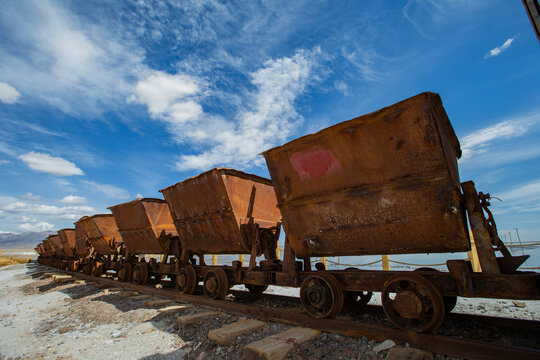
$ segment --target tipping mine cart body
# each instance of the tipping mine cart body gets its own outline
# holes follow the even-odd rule
[[[126,249],[131,254],[161,254],[168,253],[172,250],[170,242],[171,237],[177,237],[177,232],[170,214],[168,205],[164,200],[155,198],[141,198],[125,203],[116,205],[109,208],[112,212]]]
[[[460,184],[456,160],[461,154],[460,145],[437,94],[424,93],[381,110],[333,126],[264,152],[283,218],[283,224],[292,248],[299,257],[453,252],[470,250],[465,217],[461,205]]]
[[[88,256],[90,252],[90,247],[88,242],[87,239],[86,233],[81,223],[77,222],[75,225],[75,252],[79,258],[84,258]]]
[[[75,230],[73,229],[62,229],[58,231],[58,232],[65,256],[71,258],[75,257],[74,247],[75,245]]]
[[[65,256],[63,248],[60,237],[58,234],[50,234],[47,239],[52,247],[54,251],[54,255],[58,257],[63,257]]]
[[[84,216],[75,223],[76,227],[80,227],[84,235],[79,237],[79,239],[85,239],[90,244],[91,248],[90,258],[84,261],[84,269],[87,274],[92,274],[95,276],[100,276],[110,270],[117,271],[122,267],[123,243],[122,239],[118,231],[112,214],[98,214],[91,216]]]
[[[155,198],[143,198],[110,207],[116,221],[119,231],[122,236],[127,256],[126,260],[118,274],[121,281],[131,281],[143,284],[153,277],[159,279],[166,275],[174,278],[175,270],[175,261],[181,257],[180,242],[167,204],[164,200]],[[162,254],[161,259],[151,258],[147,260],[144,254]],[[143,255],[142,257],[133,255]]]
[[[93,248],[95,253],[99,255],[115,255],[117,252],[117,246],[122,243],[122,239],[117,229],[116,223],[112,214],[99,214],[91,216],[86,216],[77,221],[76,225],[80,225],[84,232],[88,241]]]
[[[276,198],[270,181],[259,176],[225,168],[216,168],[161,190],[164,197],[168,204],[184,252],[218,254],[253,254],[254,244],[261,239],[257,232],[279,228],[281,215],[276,205]],[[267,246],[260,244],[257,255]]]

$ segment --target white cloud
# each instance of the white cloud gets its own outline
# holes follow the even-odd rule
[[[199,88],[194,79],[186,75],[180,74],[174,75],[159,71],[153,71],[144,79],[138,82],[134,90],[135,95],[131,96],[128,101],[135,101],[147,105],[150,113],[153,117],[157,117],[161,116],[165,113],[170,112],[170,106],[177,104],[184,104],[178,101],[192,95],[199,93]]]
[[[529,133],[534,125],[540,122],[540,114],[534,113],[530,115],[523,116],[508,120],[503,121],[496,124],[476,131],[461,138],[461,143],[462,155],[461,162],[465,162],[482,153],[485,153],[495,145],[503,140],[515,138],[523,136]],[[505,151],[511,151],[511,149],[505,149]],[[528,154],[527,150],[524,154]]]
[[[81,204],[86,203],[87,199],[84,197],[73,195],[70,195],[66,196],[60,200],[61,203],[72,204]]]
[[[6,103],[7,104],[11,104],[15,103],[19,100],[20,94],[15,88],[4,82],[0,82],[0,102]]]
[[[110,198],[119,199],[127,199],[130,197],[128,192],[125,190],[120,188],[113,185],[97,183],[93,181],[83,181],[89,188],[93,190],[101,193],[105,195]]]
[[[62,176],[83,175],[85,173],[73,163],[60,157],[54,157],[47,154],[34,152],[30,152],[19,156],[21,160],[28,164],[29,168],[42,172],[44,172]]]
[[[144,50],[133,42],[134,35],[127,31],[117,22],[103,20],[107,26],[100,26],[96,23],[89,23],[89,18],[69,11],[69,6],[55,2],[45,0],[37,2],[4,2],[0,18],[2,25],[3,36],[10,39],[0,50],[0,71],[3,75],[3,79],[33,99],[47,102],[65,112],[78,114],[83,113],[94,116],[120,104],[129,92],[135,75],[143,68]]]
[[[540,179],[533,182],[519,185],[513,189],[498,195],[503,201],[520,202],[533,202],[537,203],[540,199]]]
[[[22,201],[17,201],[6,204],[2,209],[6,212],[22,214],[25,216],[33,216],[44,215],[57,218],[57,219],[76,220],[82,216],[94,213],[95,209],[89,206],[67,206],[61,207],[52,205],[40,204],[33,204]]]
[[[196,145],[203,144],[210,148],[197,154],[183,155],[176,163],[176,167],[180,170],[188,170],[192,169],[203,170],[220,164],[237,166],[252,165],[256,158],[257,154],[287,139],[301,122],[303,118],[296,112],[295,103],[298,98],[306,89],[311,80],[317,77],[312,73],[321,55],[321,50],[317,48],[311,51],[299,50],[292,56],[267,61],[262,68],[250,73],[251,83],[256,89],[247,95],[248,106],[238,111],[234,120],[226,120],[217,116],[206,116],[193,127],[184,127],[182,135]]]
[[[4,159],[0,159],[0,165],[11,164],[12,162],[8,160]]]
[[[19,199],[34,202],[40,202],[44,199],[42,197],[38,195],[34,195],[30,192],[28,192],[23,195],[19,197]]]
[[[515,38],[516,37],[511,37],[513,38],[508,38],[502,45],[494,48],[489,51],[484,57],[485,58],[487,58],[499,55],[501,52],[509,48],[513,42]]]
[[[144,198],[144,196],[138,193],[137,192],[136,198],[139,199]]]
[[[54,228],[54,224],[53,224],[46,222],[38,222],[36,223],[23,223],[18,226],[18,228],[24,231],[33,231],[37,232],[42,231],[51,230]]]

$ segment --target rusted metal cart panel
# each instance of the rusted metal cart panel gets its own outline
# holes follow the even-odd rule
[[[75,241],[75,230],[73,229],[62,229],[58,231],[58,232],[65,256],[70,257],[74,257],[75,255],[74,251]]]
[[[112,214],[97,214],[90,217],[86,216],[77,221],[76,225],[80,225],[84,231],[88,241],[93,248],[96,254],[101,255],[112,255],[116,254],[116,246],[122,243],[122,239],[117,229],[116,223]]]
[[[81,224],[76,222],[75,227],[75,252],[78,256],[82,258],[87,256],[90,252],[90,250],[87,241],[87,237],[85,232]]]
[[[221,168],[216,168],[161,190],[168,205],[182,244],[183,249],[204,253],[221,254],[246,254],[251,252],[252,248],[251,239],[242,234],[241,225],[251,223],[258,224],[259,228],[275,228],[280,221],[281,214],[276,206],[277,202],[270,180],[254,175],[231,169]]]
[[[54,251],[54,255],[60,256],[64,257],[64,252],[63,247],[61,243],[60,236],[57,234],[53,234],[48,236],[49,243],[50,243]]]
[[[112,212],[127,251],[131,254],[162,254],[169,251],[169,236],[177,236],[177,232],[170,214],[168,205],[164,200],[153,198],[141,198],[125,203],[116,205],[109,208]]]
[[[293,250],[299,257],[468,251],[470,247],[462,206],[457,161],[461,154],[459,143],[437,94],[424,93],[373,113],[340,123],[314,134],[308,135],[264,152],[283,218],[283,224]]]
[[[55,255],[55,251],[48,238],[44,240],[43,241],[43,245],[46,256],[50,257],[51,256]]]

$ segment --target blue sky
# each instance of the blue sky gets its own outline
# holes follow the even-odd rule
[[[228,166],[268,177],[261,151],[328,126],[364,114],[427,90],[439,93],[465,152],[460,164],[461,180],[475,180],[478,188],[504,200],[493,205],[501,234],[518,227],[523,241],[540,241],[540,107],[538,86],[540,46],[520,1],[303,1],[233,2],[211,1],[190,2],[114,1],[4,1],[0,4],[0,232],[69,228],[82,215],[106,212],[106,207],[141,196],[160,196],[158,190],[216,166]]]

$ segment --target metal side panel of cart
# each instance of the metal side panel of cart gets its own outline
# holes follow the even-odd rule
[[[51,245],[54,250],[54,255],[61,256],[65,256],[59,235],[55,234],[52,235],[49,235],[47,239],[48,239]]]
[[[457,159],[461,154],[459,143],[437,94],[424,93],[367,115],[343,122],[264,152],[283,218],[283,225],[293,249],[300,257],[331,255],[337,256],[352,255],[467,251],[470,247],[462,205]]]
[[[96,254],[103,255],[114,255],[116,251],[113,247],[114,246],[114,242],[119,243],[121,242],[121,237],[118,231],[112,214],[100,214],[98,215],[94,215],[90,217],[82,217],[77,223],[81,226],[85,233],[88,241],[93,248]]]
[[[279,222],[281,217],[270,180],[254,175],[231,169],[217,168],[206,172],[161,190],[167,202],[183,248],[189,251],[218,254],[231,254],[250,253],[251,245],[241,232],[241,225],[247,222],[249,204],[253,188],[255,189],[252,217],[254,222],[264,229],[275,225]]]
[[[88,255],[90,251],[90,250],[87,243],[87,237],[85,232],[82,226],[78,221],[76,224],[75,222],[75,253],[80,257],[84,257]]]
[[[168,244],[166,235],[177,235],[177,233],[167,204],[163,199],[143,198],[110,207],[124,242],[124,244],[129,253],[134,254],[163,254]]]
[[[75,239],[75,230],[73,229],[62,229],[58,231],[58,232],[65,255],[69,257],[73,257],[75,255],[74,251]]]

